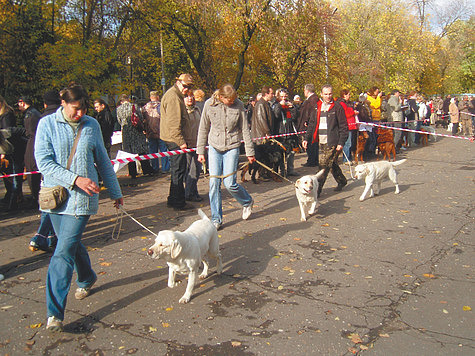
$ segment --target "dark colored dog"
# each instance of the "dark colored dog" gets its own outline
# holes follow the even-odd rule
[[[377,137],[378,156],[379,158],[379,153],[382,153],[384,159],[391,161],[391,154],[392,152],[394,162],[396,157],[396,151],[394,143],[394,137],[393,130],[389,129],[378,128],[377,131],[378,139]]]
[[[363,155],[367,140],[369,139],[369,134],[365,131],[360,131],[358,134],[355,158],[357,164],[361,158],[361,162],[364,162],[364,158]]]
[[[275,171],[277,171],[279,167],[283,157],[283,151],[282,147],[278,144],[272,141],[268,141],[264,143],[259,145],[255,145],[255,156],[256,160],[264,164]],[[259,172],[259,177],[262,178],[268,176],[265,172],[268,170],[261,166],[256,162],[255,162],[244,167],[241,173],[241,181],[246,182],[245,174],[249,171],[253,183],[258,184],[256,177],[256,173]],[[273,179],[277,181],[281,181],[277,176],[273,175]]]

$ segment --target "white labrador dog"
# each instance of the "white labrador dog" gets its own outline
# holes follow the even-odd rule
[[[297,197],[299,203],[301,214],[301,221],[306,221],[306,210],[308,210],[308,214],[311,215],[315,212],[318,202],[318,187],[319,183],[318,180],[323,174],[324,170],[320,170],[316,175],[306,175],[298,179],[295,184],[296,197]]]
[[[394,162],[382,161],[360,164],[355,167],[355,179],[365,179],[365,188],[359,199],[360,201],[364,200],[368,192],[370,192],[370,197],[378,195],[381,188],[381,184],[384,179],[388,178],[396,185],[395,194],[399,194],[399,188],[397,180],[397,173],[394,167],[404,163],[407,159],[403,159]]]
[[[180,303],[186,303],[190,300],[200,265],[202,261],[204,266],[202,273],[199,276],[200,280],[206,278],[208,274],[208,262],[207,257],[211,257],[217,259],[217,272],[219,275],[222,271],[222,260],[219,248],[218,234],[215,227],[203,211],[199,208],[198,213],[201,219],[192,223],[188,229],[183,232],[167,230],[160,231],[156,237],[154,245],[149,248],[148,255],[153,258],[164,258],[167,262],[169,269],[168,287],[172,288],[177,285],[175,279],[177,274],[188,274],[188,281],[185,293],[178,302]]]

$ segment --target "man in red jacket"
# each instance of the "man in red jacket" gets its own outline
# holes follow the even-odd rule
[[[312,112],[310,118],[306,135],[302,144],[305,149],[309,143],[321,142],[321,140],[326,138],[326,145],[323,150],[323,156],[320,165],[325,172],[319,180],[318,195],[321,193],[323,186],[330,171],[338,184],[334,191],[341,191],[347,183],[347,179],[343,174],[338,164],[338,158],[348,137],[348,126],[344,109],[341,105],[333,100],[333,93],[332,86],[327,84],[322,87],[321,95],[321,99],[317,104],[317,109]]]

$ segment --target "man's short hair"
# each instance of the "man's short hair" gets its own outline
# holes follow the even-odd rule
[[[401,92],[397,89],[395,89],[391,91],[391,95],[396,95],[394,94]]]
[[[261,92],[263,96],[267,95],[270,92],[271,88],[272,87],[267,86],[263,86]]]
[[[333,89],[332,85],[328,84],[326,84],[322,86],[322,91],[323,93],[323,89],[328,88],[332,90],[333,93]]]
[[[310,84],[306,84],[304,87],[304,90],[306,90],[311,93],[315,93],[315,88],[314,84],[308,83]]]

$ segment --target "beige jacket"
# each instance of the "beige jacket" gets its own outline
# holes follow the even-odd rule
[[[451,123],[459,123],[459,110],[456,103],[450,103],[449,108],[450,117]]]
[[[175,85],[168,90],[164,95],[161,102],[160,113],[161,118],[160,125],[160,137],[163,141],[172,142],[181,147],[185,142],[189,145],[185,138],[191,136],[188,114],[184,102],[184,97],[183,95],[175,84]]]

